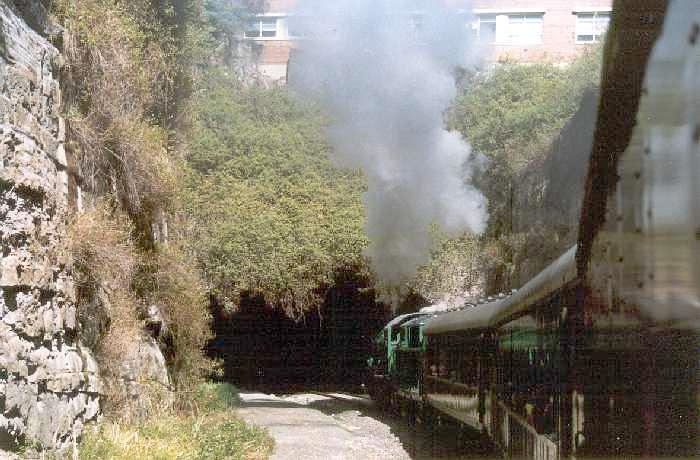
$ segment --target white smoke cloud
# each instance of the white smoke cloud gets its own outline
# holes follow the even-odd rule
[[[361,168],[367,176],[369,189],[364,197],[367,213],[367,232],[371,242],[368,251],[375,272],[383,283],[390,286],[400,286],[414,275],[417,267],[428,260],[430,248],[429,225],[436,223],[449,234],[456,235],[465,231],[482,232],[486,219],[486,201],[482,195],[468,184],[471,173],[470,147],[459,134],[444,130],[444,113],[456,95],[454,69],[474,59],[473,42],[466,17],[440,6],[438,1],[382,0],[302,0],[297,24],[291,23],[296,30],[303,28],[309,40],[302,40],[290,70],[290,85],[300,93],[318,98],[330,109],[333,120],[329,133],[336,161],[344,166]]]

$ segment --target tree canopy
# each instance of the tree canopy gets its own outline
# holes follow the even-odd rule
[[[490,220],[487,234],[499,235],[509,230],[504,227],[508,222],[511,203],[510,184],[527,165],[546,156],[553,140],[565,124],[577,110],[584,90],[598,85],[603,48],[596,47],[589,50],[568,67],[560,67],[552,63],[540,63],[525,65],[510,61],[502,62],[489,72],[483,72],[465,80],[462,88],[448,117],[450,127],[461,132],[470,143],[474,151],[486,157],[487,161],[475,177],[476,184],[488,198]]]
[[[336,169],[329,161],[323,134],[324,119],[318,109],[294,98],[286,90],[243,87],[224,75],[217,74],[208,79],[195,98],[192,139],[186,159],[188,170],[183,192],[186,211],[193,223],[192,234],[193,249],[212,289],[223,302],[232,307],[237,305],[241,293],[247,292],[263,295],[268,303],[281,307],[295,318],[319,304],[324,288],[331,284],[334,273],[344,267],[364,265],[361,254],[367,243],[363,228],[364,214],[361,198],[366,183],[359,172]]]
[[[475,186],[486,195],[489,205],[489,220],[485,236],[477,238],[467,235],[454,239],[446,239],[436,234],[436,244],[430,262],[422,267],[413,283],[416,290],[431,301],[445,296],[462,294],[478,283],[487,281],[486,290],[506,290],[512,288],[509,274],[516,270],[515,264],[527,250],[532,235],[516,234],[512,224],[513,214],[531,213],[531,209],[514,209],[514,197],[525,170],[546,157],[555,138],[578,109],[585,90],[598,86],[602,60],[602,47],[595,47],[587,51],[569,66],[563,67],[547,62],[527,65],[505,60],[492,69],[465,77],[456,100],[447,115],[448,127],[459,131],[472,146],[474,153],[484,157],[473,177]],[[546,238],[551,229],[538,227],[528,230],[540,241]]]

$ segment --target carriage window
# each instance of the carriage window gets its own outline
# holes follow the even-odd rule
[[[416,327],[411,329],[409,333],[409,347],[414,348],[415,348],[419,347],[420,343],[420,338],[419,329]]]
[[[509,324],[509,328],[500,331],[498,338],[498,350],[497,359],[502,370],[498,376],[498,389],[501,399],[515,412],[521,415],[534,428],[540,433],[549,433],[555,430],[554,422],[557,412],[558,401],[556,392],[558,361],[558,337],[552,326],[553,318],[545,317],[541,316],[525,316]]]
[[[400,329],[397,327],[395,327],[391,329],[391,340],[394,341],[398,340],[399,338],[400,333]]]

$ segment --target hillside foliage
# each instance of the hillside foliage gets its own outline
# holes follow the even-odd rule
[[[496,237],[508,231],[511,200],[510,185],[524,168],[534,161],[541,159],[548,153],[550,145],[558,133],[577,110],[585,89],[597,86],[602,62],[602,48],[596,46],[584,54],[568,67],[560,67],[552,63],[540,63],[524,65],[509,61],[502,62],[490,72],[480,73],[464,81],[463,87],[448,117],[450,127],[462,133],[472,146],[473,150],[486,157],[487,161],[475,177],[476,184],[488,199],[490,220],[487,233]]]
[[[59,41],[66,59],[63,76],[69,148],[75,158],[90,212],[75,224],[74,233],[85,237],[74,249],[83,296],[80,300],[85,311],[104,286],[124,286],[125,322],[108,321],[101,325],[103,338],[136,329],[141,327],[143,306],[157,304],[170,324],[167,361],[178,385],[191,385],[211,367],[201,352],[209,336],[208,295],[231,310],[237,308],[242,294],[260,296],[295,319],[319,305],[337,273],[350,269],[366,273],[363,195],[366,185],[361,173],[337,168],[330,162],[323,110],[281,89],[256,86],[237,70],[240,30],[250,12],[262,11],[266,3],[256,0],[235,3],[222,0],[55,0],[54,13],[66,29]],[[567,68],[545,63],[525,66],[505,61],[489,71],[464,77],[457,99],[446,115],[446,126],[461,133],[484,160],[474,176],[475,185],[488,197],[490,219],[485,237],[465,235],[450,240],[435,228],[433,258],[422,268],[409,288],[429,301],[459,295],[479,285],[485,265],[511,271],[515,253],[526,244],[527,236],[511,234],[512,186],[525,168],[544,157],[552,140],[576,110],[583,91],[597,82],[601,51],[595,49]],[[128,253],[128,259],[112,258],[129,266],[118,274],[103,269],[89,251],[110,251],[110,240],[114,251]],[[113,218],[120,226],[101,225]],[[103,357],[120,355],[116,347]]]
[[[336,169],[328,159],[328,147],[323,136],[324,119],[318,109],[294,98],[284,89],[267,89],[241,86],[236,81],[221,74],[212,74],[197,95],[193,109],[195,115],[187,158],[188,172],[183,198],[192,227],[188,239],[213,291],[227,307],[236,309],[241,293],[262,295],[269,304],[282,308],[291,316],[297,318],[320,304],[325,289],[331,284],[335,273],[344,268],[363,264],[361,252],[367,244],[363,229],[364,213],[360,197],[366,184],[359,172]]]
[[[519,287],[511,282],[516,265],[528,251],[528,245],[536,241],[539,248],[553,233],[552,229],[538,227],[529,229],[524,233],[516,233],[511,222],[514,218],[532,211],[531,209],[515,209],[515,194],[527,168],[543,160],[550,150],[550,145],[578,109],[585,91],[598,86],[602,61],[602,47],[597,46],[588,50],[569,66],[563,67],[547,62],[525,65],[506,60],[490,70],[470,75],[462,81],[459,93],[447,116],[447,126],[460,132],[471,145],[474,152],[485,159],[474,163],[479,166],[473,178],[474,184],[488,199],[489,219],[485,234],[480,239],[466,235],[450,240],[435,236],[435,247],[430,262],[420,269],[413,283],[417,292],[433,301],[444,297],[461,295],[477,283],[486,283],[487,294]],[[495,279],[488,283],[485,275],[494,273]]]

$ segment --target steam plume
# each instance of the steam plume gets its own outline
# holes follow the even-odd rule
[[[465,17],[438,5],[438,1],[380,0],[302,0],[297,24],[291,26],[300,29],[313,38],[302,40],[290,70],[290,85],[302,93],[319,98],[330,109],[334,121],[328,133],[337,161],[344,166],[361,168],[367,176],[369,189],[364,197],[367,213],[367,232],[370,239],[369,255],[379,280],[388,286],[400,286],[414,275],[417,267],[428,260],[430,248],[429,225],[437,222],[445,232],[455,235],[465,231],[482,232],[486,218],[486,199],[468,184],[471,173],[469,145],[458,134],[444,130],[444,112],[455,96],[454,68],[468,63],[471,40]]]

